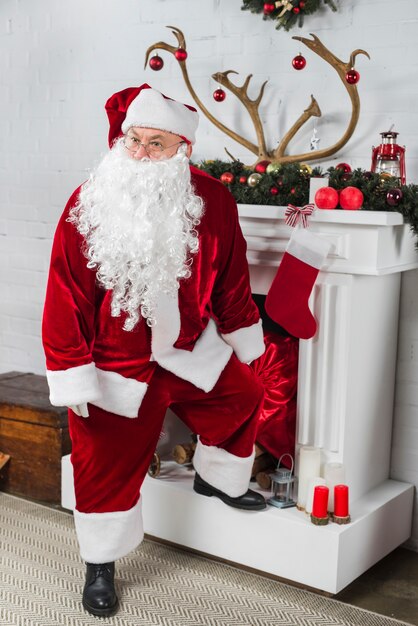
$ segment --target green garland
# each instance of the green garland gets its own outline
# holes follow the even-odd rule
[[[297,24],[302,28],[305,15],[310,15],[316,12],[320,9],[322,4],[327,5],[332,11],[336,11],[337,7],[332,0],[291,0],[284,2],[276,8],[274,0],[269,1],[261,0],[243,0],[242,10],[249,10],[254,13],[263,13],[263,19],[271,19],[277,22],[276,29],[284,28],[287,32]],[[290,6],[294,7],[290,10],[287,10],[281,15],[285,6]]]
[[[197,167],[219,180],[224,173],[230,173],[235,177],[231,183],[226,185],[236,200],[238,204],[248,204],[286,206],[290,203],[299,206],[307,204],[309,200],[310,177],[327,177],[329,186],[339,190],[349,186],[355,187],[361,190],[364,196],[362,210],[379,211],[396,211],[401,213],[413,232],[418,237],[418,184],[401,185],[398,180],[391,177],[385,177],[359,168],[347,174],[343,169],[331,167],[324,173],[320,167],[314,167],[310,173],[306,164],[293,163],[281,165],[278,170],[273,173],[262,173],[258,183],[252,188],[244,180],[254,173],[254,169],[247,167],[239,161],[229,162],[216,160],[193,163]],[[396,207],[390,206],[387,202],[387,193],[395,188],[401,189],[402,198]]]

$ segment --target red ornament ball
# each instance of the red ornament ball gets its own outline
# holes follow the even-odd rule
[[[278,194],[279,193],[279,189],[276,187],[274,186],[270,188],[270,194],[274,196]]]
[[[149,61],[149,66],[152,70],[157,71],[161,70],[162,69],[164,65],[164,61],[163,60],[159,55],[154,55]]]
[[[262,161],[260,161],[255,167],[255,171],[261,174],[263,174],[265,173],[267,168],[270,163],[270,161],[266,160]]]
[[[239,183],[242,184],[246,184],[247,182],[247,177],[245,175],[241,175],[239,178]]]
[[[305,68],[306,64],[306,60],[304,56],[300,54],[293,58],[292,63],[293,67],[297,70],[301,70]]]
[[[401,189],[397,188],[393,188],[388,191],[386,197],[386,201],[389,206],[395,207],[399,205],[402,199],[403,195]]]
[[[175,52],[174,54],[176,59],[179,61],[184,61],[186,60],[188,55],[185,49],[181,48],[178,48]]]
[[[225,100],[226,96],[226,94],[224,90],[220,88],[217,88],[213,93],[213,97],[216,102],[221,102]]]
[[[315,196],[315,202],[316,206],[320,209],[335,209],[338,204],[338,194],[337,190],[331,187],[321,187],[316,191]]]
[[[356,210],[360,209],[363,203],[364,196],[361,190],[355,187],[349,186],[340,191],[339,202],[342,209],[351,210]]]
[[[296,189],[292,187],[290,190],[290,194],[292,194],[292,195],[296,193]]]
[[[340,163],[335,166],[335,169],[340,170],[341,170],[345,173],[351,173],[352,169],[350,165],[346,163]]]
[[[301,0],[299,3],[299,7],[302,11],[305,7],[305,1]]]
[[[348,84],[356,84],[358,83],[360,79],[360,75],[357,71],[352,68],[352,69],[347,72],[345,77]]]
[[[220,181],[224,184],[232,184],[234,181],[234,175],[230,172],[224,172],[220,177]]]
[[[298,7],[294,7],[292,10],[293,13],[295,14],[299,14],[300,12],[300,8]]]
[[[274,12],[275,8],[275,4],[273,3],[265,3],[263,7],[263,11],[265,15],[268,15]]]

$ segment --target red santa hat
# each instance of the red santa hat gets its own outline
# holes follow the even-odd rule
[[[110,97],[105,106],[109,120],[110,127],[109,132],[109,145],[111,146],[116,138],[127,132],[132,126],[147,128],[153,128],[173,133],[182,137],[189,143],[195,143],[195,134],[198,124],[198,114],[195,108],[172,99],[153,89],[148,84],[144,84],[139,87],[124,89]]]

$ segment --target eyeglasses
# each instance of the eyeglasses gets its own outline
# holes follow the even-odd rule
[[[131,152],[136,153],[142,146],[149,157],[157,157],[164,151],[170,148],[180,144],[184,144],[184,141],[179,141],[169,146],[165,147],[158,141],[155,140],[151,141],[147,144],[142,143],[139,139],[133,136],[129,135],[125,135],[123,142],[126,149]]]

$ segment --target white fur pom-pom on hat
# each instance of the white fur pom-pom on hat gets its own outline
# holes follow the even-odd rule
[[[132,127],[153,128],[169,132],[180,136],[187,140],[190,144],[195,144],[195,135],[199,119],[197,111],[193,107],[181,103],[175,100],[168,98],[158,91],[151,88],[143,88],[132,101],[127,109],[126,116],[121,127],[123,133],[126,133],[128,129]]]

